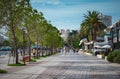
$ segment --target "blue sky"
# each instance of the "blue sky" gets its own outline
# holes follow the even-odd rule
[[[119,20],[120,20],[120,7],[119,9],[120,4],[120,0],[32,0],[30,1],[33,8],[38,10],[39,12],[43,12],[43,13],[45,17],[48,21],[52,21],[50,22],[59,29],[66,29],[75,30],[79,30],[81,22],[84,20],[84,14],[86,14],[88,10],[92,11],[95,10],[102,13],[104,15],[108,15],[112,16],[112,22],[114,23]]]

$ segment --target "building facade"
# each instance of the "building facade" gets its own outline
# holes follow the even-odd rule
[[[112,16],[111,16],[100,14],[101,20],[101,22],[107,26],[107,27],[112,25]]]
[[[70,30],[69,29],[65,30],[66,29],[62,29],[60,30],[61,36],[63,39],[63,40],[67,42],[68,34],[69,36]]]
[[[120,20],[114,24],[110,27],[113,39],[113,43],[114,41],[115,43],[120,41]]]
[[[106,35],[107,37],[111,37],[111,39],[112,43],[116,43],[120,42],[120,20],[110,26],[106,29]]]
[[[3,36],[0,35],[0,42],[1,44],[4,40]]]

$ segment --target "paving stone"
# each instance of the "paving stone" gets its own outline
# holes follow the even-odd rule
[[[35,65],[31,65],[29,64],[23,68],[16,69],[16,67],[14,67],[14,68],[19,71],[13,71],[8,73],[10,74],[1,75],[0,73],[0,79],[120,79],[120,64],[115,64],[107,62],[106,60],[100,59],[94,56],[89,56],[82,54],[74,53],[70,52],[72,53],[67,53],[66,57],[63,52],[50,57],[48,57],[38,61],[38,63],[32,63]],[[45,63],[40,63],[43,62]]]

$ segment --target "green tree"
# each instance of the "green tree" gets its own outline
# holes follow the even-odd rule
[[[1,28],[5,27],[3,28],[7,29],[7,36],[8,36],[11,43],[14,49],[14,51],[16,55],[16,65],[18,62],[18,55],[17,51],[18,47],[23,46],[22,43],[24,43],[23,38],[23,33],[25,30],[26,32],[24,34],[26,38],[25,39],[25,44],[27,47],[26,43],[28,43],[29,53],[30,57],[31,55],[31,43],[35,44],[35,42],[37,42],[37,46],[41,44],[40,43],[45,46],[46,45],[56,47],[58,47],[61,39],[59,34],[59,30],[58,32],[57,28],[53,27],[53,25],[48,22],[47,21],[44,17],[43,13],[42,12],[38,12],[37,10],[32,8],[29,2],[29,0],[1,0],[0,3],[0,12],[1,10],[0,17],[0,28]],[[24,31],[23,30],[24,27]]]
[[[37,22],[38,18],[38,15],[37,10],[33,9],[30,7],[29,7],[25,9],[26,12],[24,20],[24,24],[23,25],[26,32],[25,34],[26,34],[27,39],[26,39],[28,43],[28,50],[30,58],[31,58],[31,42],[35,42],[35,40],[38,35],[37,33],[38,29],[36,31],[36,27],[35,29],[36,25],[38,25],[38,20]]]
[[[61,39],[59,31],[56,27],[52,26],[52,24],[48,23],[47,26],[46,32],[44,38],[44,40],[43,40],[46,45],[50,47],[52,48],[50,49],[55,49],[60,46],[61,46],[62,42],[61,44],[62,40],[63,39]],[[52,52],[54,51],[52,50],[51,50]]]
[[[68,40],[67,40],[71,48],[79,48],[79,42],[80,40],[79,35],[77,30],[71,30],[73,31],[69,33]]]
[[[99,12],[95,11],[88,11],[88,13],[84,15],[85,20],[82,21],[84,22],[82,22],[80,31],[81,37],[83,33],[84,36],[90,37],[88,38],[91,39],[95,41],[97,36],[101,34],[101,31],[102,33],[104,28],[105,30],[106,26],[100,21],[100,19],[101,21]]]
[[[0,3],[0,9],[1,7],[0,12],[1,10],[0,17],[0,25],[3,27],[7,28],[9,32],[13,43],[12,42],[14,49],[14,51],[16,55],[16,64],[18,64],[18,55],[17,51],[18,43],[15,29],[16,29],[18,25],[19,27],[19,25],[22,21],[23,11],[24,7],[28,6],[29,4],[29,0],[1,0]]]

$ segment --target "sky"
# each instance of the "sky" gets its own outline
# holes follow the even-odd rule
[[[99,12],[103,14],[103,15],[107,15],[112,16],[112,23],[114,23],[118,21],[119,19],[120,21],[120,7],[119,9],[120,4],[120,0],[30,0],[30,2],[33,8],[38,10],[38,12],[43,12],[44,15],[47,20],[51,22],[53,26],[55,26],[59,29],[63,29],[78,30],[80,29],[80,25],[84,19],[84,14],[87,14],[87,11],[92,11],[94,10]]]

